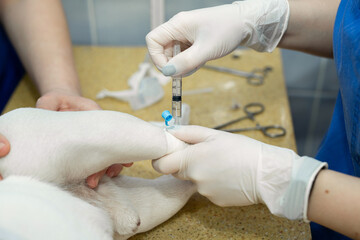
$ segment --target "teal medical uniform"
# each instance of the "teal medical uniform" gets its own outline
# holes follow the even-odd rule
[[[324,139],[320,147],[316,158],[329,163],[329,168],[343,173],[360,177],[360,79],[360,0],[342,0],[338,9],[334,27],[333,40],[333,48],[334,58],[336,65],[338,78],[340,83],[340,89],[333,115],[332,121],[327,134]],[[311,223],[312,236],[314,240],[318,240],[349,239],[349,238],[317,224]]]

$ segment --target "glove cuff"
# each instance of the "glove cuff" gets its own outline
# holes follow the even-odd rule
[[[283,216],[289,219],[293,220],[302,218],[306,222],[310,222],[307,218],[307,212],[309,196],[315,179],[320,170],[328,167],[327,163],[319,161],[309,157],[304,156],[300,158],[295,159],[294,162],[291,179],[289,186],[280,200],[280,204],[283,210]]]
[[[290,9],[288,0],[246,0],[242,1],[233,2],[233,4],[237,4],[241,10],[238,11],[243,14],[246,13],[252,14],[246,17],[246,25],[249,29],[249,35],[239,44],[248,47],[260,52],[272,52],[276,48],[283,36],[287,28],[290,14]]]

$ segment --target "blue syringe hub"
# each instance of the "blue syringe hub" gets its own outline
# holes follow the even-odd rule
[[[169,126],[169,122],[173,119],[173,117],[170,112],[171,111],[166,110],[162,112],[162,117],[164,118],[166,126]]]

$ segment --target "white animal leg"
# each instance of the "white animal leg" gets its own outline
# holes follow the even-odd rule
[[[96,189],[97,197],[102,203],[103,208],[109,213],[112,218],[114,225],[114,230],[122,235],[134,235],[137,231],[141,223],[140,218],[138,213],[134,207],[132,202],[127,193],[124,189],[118,186],[108,176],[104,176]],[[146,201],[144,198],[144,202]]]
[[[11,152],[5,157],[0,159],[0,172],[4,178],[11,175],[31,176],[43,181],[61,184],[82,180],[88,176],[115,163],[125,163],[158,158],[177,150],[184,148],[185,144],[162,129],[135,117],[124,113],[103,110],[95,111],[59,112],[28,108],[23,108],[12,111],[0,117],[0,132],[11,142]]]
[[[185,204],[191,196],[195,193],[196,189],[195,185],[190,182],[177,179],[170,175],[166,175],[153,180],[137,178],[125,176],[120,176],[111,180],[119,187],[119,192],[127,197],[140,217],[141,223],[136,233],[144,232],[153,228],[167,220],[179,211]],[[131,235],[127,235],[129,238]]]

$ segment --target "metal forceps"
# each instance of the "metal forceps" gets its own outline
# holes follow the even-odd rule
[[[229,68],[218,66],[208,65],[204,65],[203,68],[209,69],[221,72],[223,72],[246,78],[249,85],[262,85],[264,81],[264,79],[267,75],[268,72],[272,71],[272,67],[268,66],[264,67],[263,69],[257,68],[255,69],[251,72],[247,72]]]
[[[250,119],[251,121],[255,121],[254,116],[255,116],[263,112],[265,108],[264,108],[263,104],[259,103],[249,103],[251,104],[247,104],[244,108],[244,112],[247,114],[245,116],[238,118],[217,126],[212,129],[222,130],[228,132],[239,132],[246,131],[259,130],[266,136],[271,138],[275,138],[283,136],[286,134],[286,129],[281,126],[277,125],[262,126],[257,123],[255,127],[242,128],[238,129],[221,129],[223,128],[237,122],[239,122],[246,119]]]

